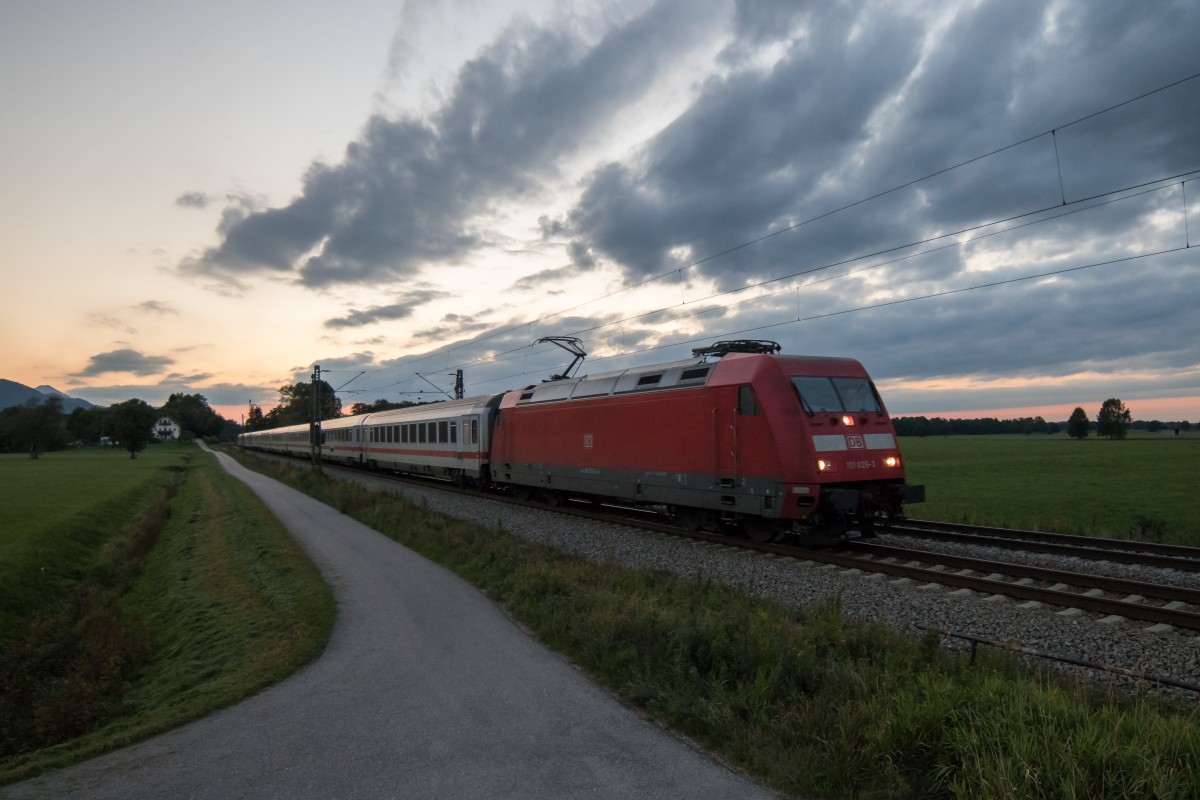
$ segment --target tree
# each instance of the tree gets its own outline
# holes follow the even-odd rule
[[[109,407],[107,419],[109,432],[131,453],[131,459],[136,458],[137,451],[144,449],[151,437],[153,427],[159,415],[155,409],[140,399],[132,399]]]
[[[382,411],[404,408],[413,406],[418,404],[409,401],[393,402],[382,399],[378,399],[370,403],[365,403],[359,402],[352,405],[349,412],[352,415],[360,415]]]
[[[15,409],[7,409],[4,418],[4,436],[14,449],[28,450],[31,459],[39,458],[44,450],[61,448],[66,444],[67,436],[62,408],[62,399],[56,396],[50,396],[40,403],[35,399],[31,399]]]
[[[76,408],[67,416],[66,423],[67,432],[72,440],[90,444],[97,444],[103,434],[103,427],[107,409],[99,407]]]
[[[247,415],[244,428],[247,432],[260,430],[269,427],[267,420],[262,410],[261,406],[251,403]]]
[[[279,387],[280,403],[265,414],[270,428],[311,422],[312,413],[312,383],[305,382]],[[321,420],[326,420],[341,416],[341,403],[328,383],[322,380],[317,383],[319,392]]]
[[[1067,422],[1067,428],[1068,436],[1072,438],[1082,439],[1087,437],[1089,432],[1089,420],[1087,415],[1082,407],[1076,407]]]
[[[1110,398],[1103,403],[1097,417],[1098,427],[1098,435],[1106,436],[1110,439],[1124,439],[1126,434],[1126,427],[1131,423],[1131,412],[1118,398]]]
[[[219,436],[224,426],[224,419],[211,408],[203,394],[191,394],[175,393],[170,396],[162,408],[162,412],[178,422],[186,437]]]

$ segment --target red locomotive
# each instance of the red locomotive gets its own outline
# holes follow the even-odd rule
[[[662,506],[690,528],[714,527],[719,521],[735,521],[755,541],[770,541],[791,532],[806,536],[837,537],[853,526],[869,536],[878,516],[898,516],[902,503],[923,501],[923,487],[907,485],[892,423],[864,368],[856,360],[778,355],[778,343],[740,340],[696,350],[692,359],[569,380],[548,382],[526,391],[508,393],[501,401],[494,429],[491,458],[493,481],[520,487],[534,487],[551,499],[572,495],[587,495]]]
[[[899,516],[902,504],[923,501],[925,488],[907,484],[892,422],[865,369],[853,359],[779,355],[779,344],[756,340],[727,342],[695,350],[691,359],[575,378],[560,377],[526,389],[454,403],[441,403],[335,421],[348,461],[486,484],[556,503],[572,497],[607,499],[659,508],[690,528],[700,529],[735,523],[754,541],[767,542],[792,534],[811,541],[830,541],[853,529],[870,536],[878,519]],[[268,446],[279,431],[244,434],[243,445]],[[440,434],[440,448],[431,447],[422,429],[431,424]],[[474,420],[482,432],[460,436]],[[396,426],[395,434],[377,429],[383,422]],[[328,441],[322,452],[338,457]]]

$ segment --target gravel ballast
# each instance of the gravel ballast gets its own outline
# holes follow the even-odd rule
[[[691,579],[699,575],[744,588],[761,597],[797,607],[838,598],[845,619],[881,623],[902,633],[918,633],[926,626],[1012,644],[1050,655],[1065,657],[1200,685],[1200,638],[1186,630],[1151,631],[1149,623],[1134,621],[1101,622],[1092,615],[1050,607],[1026,608],[1018,601],[943,588],[921,588],[918,584],[874,574],[691,541],[687,539],[515,505],[357,473],[343,473],[368,486],[401,494],[422,507],[487,527],[499,526],[506,532],[593,561],[639,569],[660,569]],[[916,545],[909,538],[884,536],[880,542],[1082,571],[1098,571],[1162,583],[1199,586],[1198,575],[1072,559],[1069,564],[1044,555],[923,541]],[[1198,694],[1103,671],[1075,667],[1047,659],[1031,659],[1031,663],[1081,674],[1101,685],[1126,690],[1153,690],[1191,701],[1200,700]],[[968,641],[943,637],[947,647],[968,647]]]

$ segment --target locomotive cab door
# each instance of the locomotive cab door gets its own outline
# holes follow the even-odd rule
[[[717,393],[717,404],[713,411],[713,421],[715,481],[718,485],[731,487],[735,484],[738,472],[737,431],[738,403],[739,387],[721,387]]]

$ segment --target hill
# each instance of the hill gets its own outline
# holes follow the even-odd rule
[[[0,410],[13,406],[21,405],[32,399],[40,403],[50,396],[57,396],[63,400],[63,411],[69,413],[77,408],[91,409],[96,405],[85,400],[72,397],[48,385],[39,386],[35,389],[14,381],[0,378]]]

